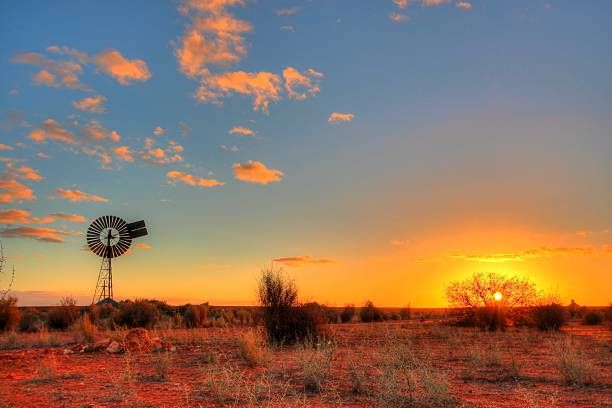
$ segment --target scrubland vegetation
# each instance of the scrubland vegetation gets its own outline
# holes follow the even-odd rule
[[[381,308],[366,300],[361,306],[329,307],[312,302],[301,304],[296,284],[279,270],[264,270],[257,284],[259,307],[216,307],[208,304],[173,306],[154,300],[137,300],[79,308],[72,299],[63,299],[57,306],[46,308],[17,308],[16,299],[8,297],[0,302],[0,368],[0,398],[6,406],[81,406],[91,404],[106,406],[337,406],[424,407],[479,406],[557,406],[574,405],[603,406],[611,403],[611,308],[585,308],[573,302],[566,306],[529,297],[538,292],[526,281],[500,281],[498,276],[477,275],[449,286],[455,308],[431,310],[405,308]],[[148,330],[134,333],[158,342],[158,349],[126,347],[135,326]],[[494,284],[503,284],[507,301],[490,293]],[[472,288],[488,288],[476,297]],[[518,298],[530,301],[510,303]]]

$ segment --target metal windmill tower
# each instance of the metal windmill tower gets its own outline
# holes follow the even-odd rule
[[[125,253],[130,247],[133,239],[141,237],[148,234],[144,221],[139,221],[128,224],[121,218],[114,216],[102,216],[92,222],[87,231],[87,243],[92,252],[103,258],[93,298],[92,303],[109,302],[113,301],[112,258],[115,258]]]

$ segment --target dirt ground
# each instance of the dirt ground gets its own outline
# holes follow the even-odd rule
[[[567,406],[596,407],[612,406],[612,332],[609,327],[572,325],[560,333],[545,333],[530,329],[510,329],[504,332],[489,333],[478,330],[443,326],[435,322],[408,321],[365,324],[340,324],[329,326],[331,340],[322,343],[269,349],[258,343],[250,348],[244,338],[260,339],[261,335],[250,328],[217,328],[157,331],[152,333],[176,345],[176,352],[137,354],[110,354],[103,352],[64,354],[72,339],[69,333],[58,335],[22,334],[1,340],[4,350],[0,354],[0,407],[98,407],[137,406],[141,407],[296,406],[390,407],[397,406],[535,407]]]

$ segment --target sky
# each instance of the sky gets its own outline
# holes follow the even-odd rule
[[[470,0],[298,1],[211,0],[102,2],[57,1],[52,4],[22,0],[1,2],[0,15],[0,233],[8,268],[16,267],[13,291],[21,305],[55,304],[61,296],[71,295],[84,304],[91,303],[101,259],[85,248],[85,232],[92,219],[113,214],[130,222],[145,219],[150,235],[136,240],[129,253],[113,261],[116,298],[157,298],[173,303],[254,304],[260,269],[273,265],[282,268],[299,286],[301,300],[339,306],[371,300],[381,306],[445,307],[444,286],[479,271],[530,277],[544,292],[582,304],[607,305],[612,299],[612,52],[611,2]]]

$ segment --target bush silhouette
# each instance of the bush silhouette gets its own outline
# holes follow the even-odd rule
[[[555,303],[552,303],[548,305],[537,306],[532,309],[532,317],[535,327],[541,330],[559,330],[566,321],[565,311],[563,306]]]
[[[17,298],[10,296],[0,300],[0,332],[12,330],[16,328],[19,323],[20,319],[20,313],[16,305],[17,303]]]
[[[262,271],[258,284],[258,300],[263,309],[263,321],[266,333],[267,341],[272,344],[291,344],[308,339],[316,339],[323,335],[321,326],[325,321],[325,316],[319,305],[309,304],[301,307],[298,302],[298,292],[294,282],[283,275],[282,270],[271,267]]]
[[[155,304],[143,299],[137,299],[134,301],[127,301],[119,303],[119,310],[116,317],[116,323],[131,328],[135,328],[139,327],[146,328],[151,328],[160,320],[160,312]]]
[[[60,300],[60,304],[52,309],[50,311],[48,315],[48,324],[49,328],[59,330],[64,330],[74,324],[80,314],[79,309],[76,305],[76,299],[69,297],[65,297]]]
[[[19,330],[23,332],[37,332],[42,330],[45,326],[45,322],[43,316],[39,312],[34,309],[28,308],[21,313],[21,318],[19,322]]]
[[[374,306],[373,302],[368,300],[360,310],[360,318],[362,322],[379,322],[384,320],[383,313],[379,309]]]
[[[590,312],[585,315],[583,320],[583,324],[588,325],[598,325],[602,323],[603,322],[603,318],[602,317],[599,313],[595,312]]]
[[[341,322],[343,323],[347,323],[352,321],[354,317],[355,313],[355,306],[351,304],[345,306],[340,315]]]
[[[399,315],[400,319],[403,320],[410,320],[411,318],[411,309],[410,305],[408,305],[400,310]]]
[[[203,327],[207,324],[209,315],[209,308],[207,303],[202,305],[187,305],[183,314],[183,322],[186,327],[190,328]]]

